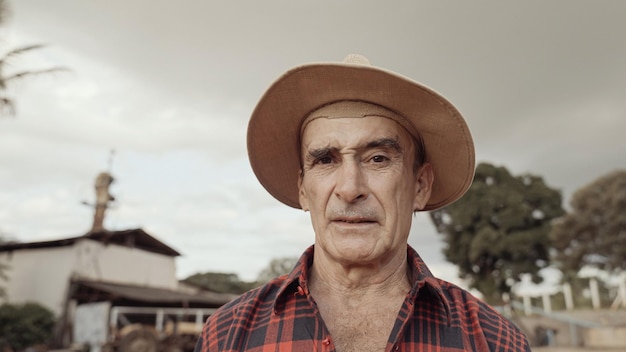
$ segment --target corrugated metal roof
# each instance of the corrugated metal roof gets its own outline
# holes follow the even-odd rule
[[[226,303],[236,297],[236,295],[205,291],[199,292],[196,294],[168,289],[97,281],[83,280],[74,280],[72,283],[72,297],[80,303],[98,301],[111,301],[115,304],[132,305],[134,304],[160,306],[203,307],[218,307]]]

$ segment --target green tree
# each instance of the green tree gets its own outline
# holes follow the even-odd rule
[[[0,305],[0,345],[5,344],[9,346],[15,351],[20,351],[30,346],[47,343],[51,339],[55,323],[54,315],[50,310],[39,304],[35,303],[27,303],[20,305],[6,304]]]
[[[556,221],[551,234],[554,248],[554,258],[558,266],[565,273],[564,278],[569,279],[575,276],[585,266],[593,267],[614,274],[626,270],[626,170],[617,170],[601,177],[577,190],[573,195],[570,202],[571,208],[570,212]]]
[[[226,273],[206,272],[204,273],[197,273],[190,276],[183,280],[183,282],[187,282],[192,284],[215,292],[239,294],[243,293],[255,287],[257,285],[253,282],[241,281],[237,274],[231,273]]]
[[[551,226],[551,220],[563,214],[561,192],[547,186],[541,177],[528,174],[514,177],[505,167],[497,167],[487,163],[482,163],[477,166],[474,181],[467,193],[458,201],[444,208],[430,213],[431,218],[438,232],[444,235],[445,243],[444,253],[448,261],[458,266],[461,279],[466,279],[471,287],[479,290],[490,303],[501,303],[502,293],[509,293],[513,285],[520,281],[522,274],[530,274],[534,282],[541,282],[540,270],[549,264],[549,234]]]
[[[298,257],[284,257],[282,258],[276,258],[271,260],[267,267],[262,270],[258,275],[257,282],[262,283],[268,282],[273,279],[282,275],[287,274],[293,269],[298,260]]]

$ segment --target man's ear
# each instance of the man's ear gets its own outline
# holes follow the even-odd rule
[[[308,198],[302,184],[303,182],[303,172],[301,169],[299,172],[298,182],[299,198],[300,205],[302,210],[306,211],[305,212],[309,210],[309,207]]]
[[[426,163],[421,166],[417,172],[415,182],[416,182],[415,186],[414,211],[418,211],[423,210],[426,206],[430,198],[432,191],[432,185],[434,180],[434,176],[432,166],[430,163]]]

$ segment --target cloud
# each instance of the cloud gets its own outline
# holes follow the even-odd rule
[[[625,28],[623,3],[568,1],[508,3],[480,1],[471,4],[403,1],[386,4],[375,1],[323,1],[312,7],[309,3],[263,2],[242,5],[236,2],[159,1],[107,2],[23,0],[11,2],[14,15],[5,32],[9,46],[43,42],[50,46],[22,57],[16,68],[67,66],[73,71],[23,80],[10,89],[17,99],[18,117],[0,120],[0,230],[24,241],[84,233],[91,224],[92,210],[80,203],[94,199],[93,182],[99,172],[108,170],[117,178],[111,189],[117,200],[104,223],[113,228],[142,227],[185,254],[178,263],[181,276],[202,270],[234,271],[250,279],[274,257],[297,255],[314,240],[307,215],[279,204],[258,184],[246,160],[245,132],[249,115],[265,88],[285,70],[303,62],[340,60],[351,51],[367,55],[371,62],[419,80],[442,92],[465,114],[475,139],[478,159],[506,166],[515,174],[528,172],[545,176],[550,185],[564,190],[565,195],[613,168],[624,166],[626,107],[622,97],[626,87],[626,47],[620,45]],[[424,213],[415,218],[409,241],[441,275],[454,276],[441,255],[442,241]]]

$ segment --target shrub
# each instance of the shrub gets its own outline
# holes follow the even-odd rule
[[[54,315],[49,309],[37,303],[26,303],[21,305],[11,304],[4,304],[0,306],[0,346],[4,344],[8,345],[13,351],[20,351],[32,345],[47,343],[52,336],[55,323]]]

